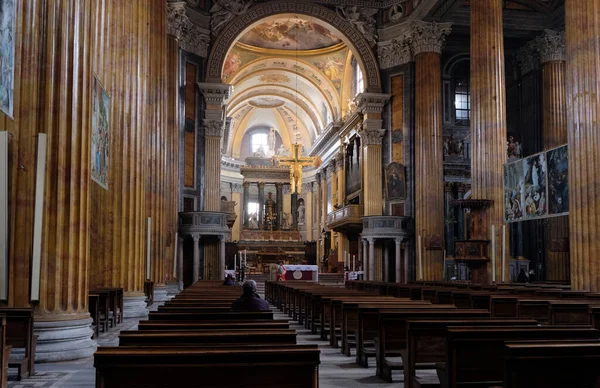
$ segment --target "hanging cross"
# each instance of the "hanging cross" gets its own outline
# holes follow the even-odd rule
[[[296,143],[292,145],[292,157],[287,157],[273,156],[272,161],[273,165],[290,166],[290,177],[291,193],[301,194],[302,180],[303,168],[311,166],[315,167],[319,167],[321,163],[319,156],[311,157],[301,157],[301,144]]]

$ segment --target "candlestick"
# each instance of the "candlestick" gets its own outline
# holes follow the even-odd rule
[[[502,276],[502,282],[505,282],[505,265],[506,245],[506,225],[503,225],[502,236],[502,268],[501,272]]]
[[[496,261],[495,240],[495,225],[491,224],[491,236],[492,264],[492,282],[496,282]]]
[[[419,234],[418,239],[417,246],[417,250],[419,269],[419,276],[420,280],[423,280],[422,258],[421,245],[421,237]]]

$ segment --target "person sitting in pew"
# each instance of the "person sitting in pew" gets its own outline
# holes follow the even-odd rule
[[[236,283],[231,274],[228,274],[224,282],[223,281],[223,285],[228,286],[234,286]]]
[[[256,292],[256,282],[253,280],[246,280],[243,285],[243,293],[240,298],[233,302],[232,307],[231,307],[233,311],[269,311],[270,307],[267,301],[261,299],[259,295]]]

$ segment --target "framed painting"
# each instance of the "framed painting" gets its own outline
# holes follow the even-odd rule
[[[110,129],[109,116],[110,100],[109,96],[96,76],[93,77],[92,99],[92,130],[91,153],[91,179],[102,187],[108,190],[109,165],[110,147]]]
[[[396,162],[391,162],[385,169],[385,174],[386,184],[385,182],[387,200],[406,199],[406,181],[405,170],[404,166]]]
[[[14,117],[14,75],[15,53],[16,17],[16,0],[0,0],[0,110],[12,118]]]

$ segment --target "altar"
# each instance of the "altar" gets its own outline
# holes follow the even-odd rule
[[[300,280],[313,281],[318,282],[318,265],[283,265],[286,270],[285,279],[288,280]]]

